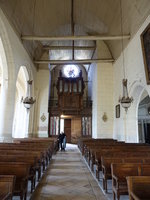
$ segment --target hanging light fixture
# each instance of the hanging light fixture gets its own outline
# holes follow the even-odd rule
[[[119,102],[120,102],[122,107],[125,108],[126,113],[129,107],[130,107],[132,102],[133,102],[133,98],[128,96],[127,81],[127,79],[125,77],[125,71],[124,56],[124,52],[123,37],[123,26],[122,17],[123,19],[122,12],[122,0],[120,0],[120,6],[121,22],[121,26],[122,42],[122,57],[123,69],[123,73],[124,77],[122,81],[123,87],[123,96],[119,98]]]
[[[27,83],[28,83],[27,90],[27,98],[26,96],[23,100],[23,103],[25,108],[30,109],[32,106],[36,101],[36,99],[32,97],[31,91],[32,92],[31,88],[32,84],[32,80],[28,80]]]
[[[128,96],[127,81],[127,79],[123,79],[122,81],[123,87],[123,95],[119,100],[119,101],[121,104],[123,108],[125,108],[126,113],[129,107],[130,107],[132,102],[133,102],[133,98]]]

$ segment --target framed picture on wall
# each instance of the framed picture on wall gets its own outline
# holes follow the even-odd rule
[[[116,106],[116,118],[120,118],[120,104],[119,104],[117,105]]]
[[[150,23],[146,28],[141,35],[141,40],[142,48],[144,63],[145,68],[145,72],[146,76],[147,84],[150,84]]]

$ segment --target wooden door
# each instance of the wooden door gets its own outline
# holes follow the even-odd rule
[[[64,131],[66,135],[67,141],[67,143],[71,143],[71,119],[65,119],[64,122]]]

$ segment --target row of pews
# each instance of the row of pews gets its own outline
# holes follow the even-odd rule
[[[96,174],[95,174],[98,180],[102,178],[103,184],[103,189],[107,192],[107,181],[111,179],[112,183],[113,199],[115,200],[116,198],[119,200],[121,195],[129,194],[130,200],[146,200],[150,199],[150,144],[131,143],[119,142],[117,140],[109,139],[89,139],[81,138],[78,142],[78,146],[82,154],[85,158],[92,171],[95,169]]]
[[[31,183],[31,194],[35,188],[36,182],[40,180],[42,171],[44,171],[50,162],[52,155],[56,150],[57,152],[58,145],[56,140],[51,138],[25,138],[23,139],[14,139],[12,143],[0,143],[0,199],[7,200],[7,199],[11,200],[13,196],[20,196],[20,200],[26,200],[27,193],[28,187],[28,181],[32,182]]]

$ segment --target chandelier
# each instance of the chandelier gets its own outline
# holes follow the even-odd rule
[[[32,106],[36,101],[36,99],[32,97],[31,92],[32,91],[31,88],[32,84],[32,80],[28,80],[27,83],[28,83],[27,92],[27,98],[26,96],[23,100],[23,103],[25,108],[30,109]]]
[[[122,12],[122,0],[120,0],[120,7],[121,23],[121,28],[122,40],[121,45],[122,43],[121,47],[122,45],[122,55],[123,71],[124,77],[122,81],[123,87],[123,93],[122,97],[119,98],[119,102],[120,102],[122,107],[125,108],[126,113],[129,107],[130,107],[132,102],[133,102],[133,98],[128,96],[127,81],[127,79],[125,77],[125,71],[124,56],[124,50],[123,35],[123,28],[122,17],[123,19]]]
[[[133,102],[133,98],[128,96],[127,81],[127,79],[123,79],[122,81],[123,87],[123,96],[119,99],[119,103],[120,102],[122,107],[125,108],[126,113],[129,107],[130,107],[132,102]]]

